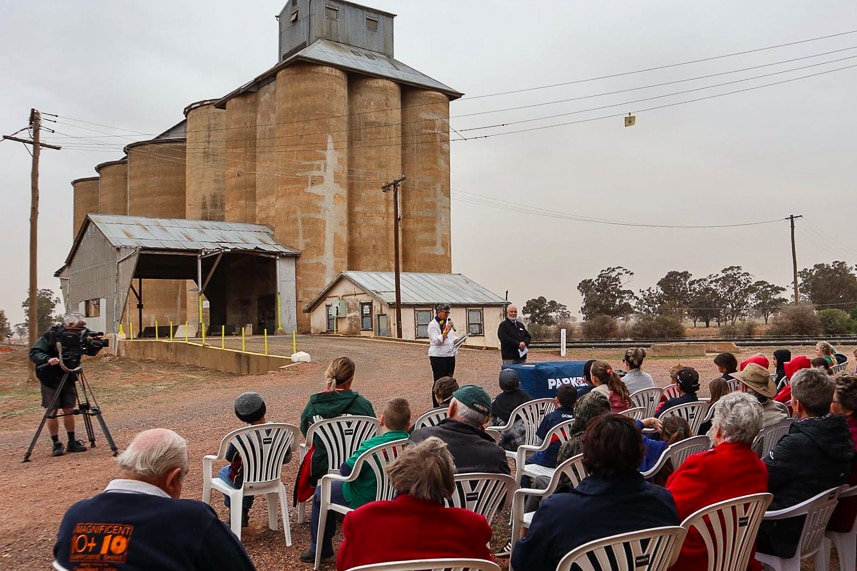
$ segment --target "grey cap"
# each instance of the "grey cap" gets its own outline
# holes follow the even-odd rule
[[[266,405],[261,395],[255,392],[244,392],[235,399],[234,408],[236,416],[242,421],[250,423],[264,418],[266,411]]]
[[[499,385],[502,390],[509,391],[519,388],[520,384],[520,380],[517,372],[513,369],[502,369],[499,375]]]

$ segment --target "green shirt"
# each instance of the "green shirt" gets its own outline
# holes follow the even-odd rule
[[[357,508],[371,501],[375,501],[377,485],[375,473],[369,466],[364,465],[357,479],[352,482],[344,482],[343,487],[343,494],[351,508]],[[351,457],[345,462],[352,468],[360,455],[370,449],[396,440],[409,438],[408,432],[396,430],[372,437],[364,441]]]

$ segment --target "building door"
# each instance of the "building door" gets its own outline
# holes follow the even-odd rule
[[[388,337],[388,316],[384,314],[385,315],[377,315],[377,335],[381,337]]]

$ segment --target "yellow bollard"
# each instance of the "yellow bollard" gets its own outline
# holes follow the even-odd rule
[[[221,325],[221,349],[225,349],[225,325]]]
[[[169,339],[172,344],[174,338],[173,335],[173,323],[174,322],[170,321],[169,328]]]
[[[268,342],[267,331],[266,327],[263,331],[264,335],[264,353],[267,357],[268,353]]]
[[[129,339],[133,340],[134,338],[133,326],[133,322],[129,322],[129,327],[130,335]]]
[[[293,350],[293,354],[296,353],[297,353],[296,342],[296,331],[293,330],[292,334]]]
[[[242,328],[242,337],[241,341],[242,353],[246,352],[245,337],[245,330],[243,326]]]
[[[119,325],[119,329],[118,334],[121,336],[125,335],[124,334],[123,324],[120,321]]]
[[[189,323],[187,320],[185,323],[185,343],[188,343],[189,327]]]
[[[202,345],[204,348],[205,344],[205,325],[204,323],[200,323],[201,333],[201,339]]]
[[[155,321],[155,325],[156,341],[160,340],[159,339],[158,323],[156,319]]]

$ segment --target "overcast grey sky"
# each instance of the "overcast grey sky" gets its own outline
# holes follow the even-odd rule
[[[857,65],[857,32],[857,7],[855,1],[648,1],[373,0],[362,3],[395,13],[395,58],[466,94],[451,105],[452,127],[471,140],[452,142],[452,268],[517,303],[542,294],[578,310],[577,282],[609,266],[622,265],[636,273],[629,287],[636,291],[652,285],[669,270],[689,270],[697,278],[736,264],[760,278],[788,287],[791,271],[788,221],[725,229],[651,228],[582,222],[572,216],[635,224],[690,226],[764,222],[798,214],[798,267],[836,260],[856,261],[854,165],[857,154],[857,66],[752,91],[649,111],[641,110]],[[95,164],[121,158],[123,145],[152,137],[181,120],[186,104],[223,95],[277,63],[277,15],[285,0],[188,0],[137,2],[106,0],[0,0],[0,32],[5,48],[0,59],[0,135],[26,127],[30,107],[61,116],[44,139],[65,148],[42,153],[39,286],[60,289],[52,273],[61,266],[71,245],[72,179],[95,176]],[[3,190],[0,304],[13,324],[24,319],[21,301],[26,297],[30,156],[20,143],[0,142]],[[695,64],[501,96],[476,97],[618,74],[832,35],[837,37]],[[648,101],[634,101],[807,66],[814,67]],[[605,96],[601,94],[754,67],[758,69]],[[634,111],[638,125],[624,129],[622,117],[579,121]],[[466,117],[462,116],[514,107],[521,109]],[[464,131],[504,123],[506,127]]]

